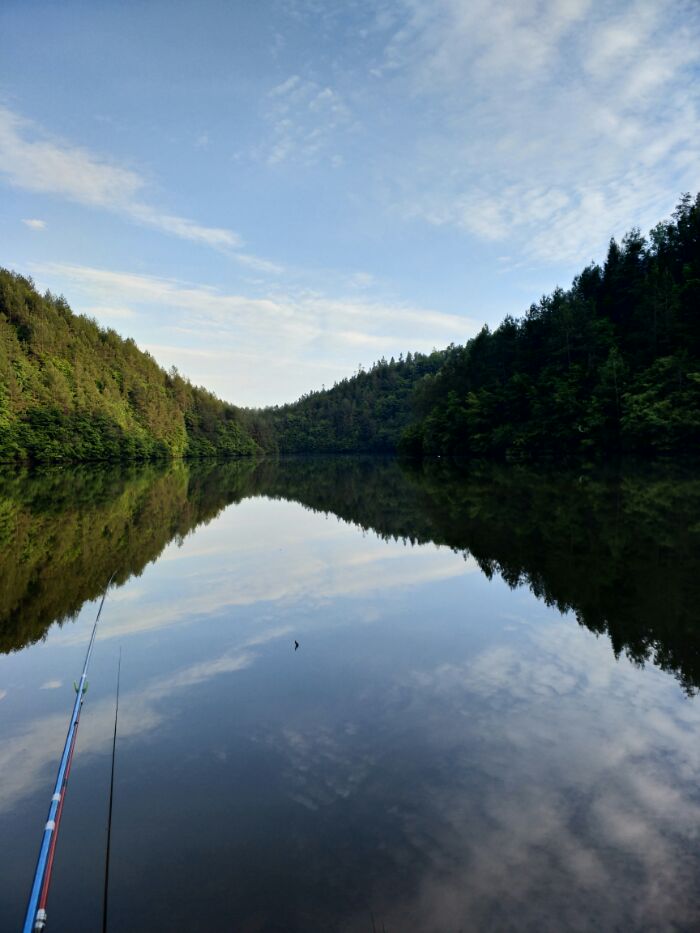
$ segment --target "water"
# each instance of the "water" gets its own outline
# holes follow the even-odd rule
[[[94,931],[100,927],[114,692],[119,648],[123,655],[110,888],[109,931],[272,931],[697,930],[700,925],[700,622],[700,481],[669,469],[644,473],[543,475],[517,468],[407,469],[392,461],[339,459],[275,463],[49,470],[0,480],[0,931],[19,929],[70,710],[102,586],[116,567],[118,584],[105,603],[64,814],[49,907],[49,930]]]

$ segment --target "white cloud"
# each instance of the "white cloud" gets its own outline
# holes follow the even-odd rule
[[[44,230],[47,226],[46,221],[39,219],[23,219],[22,221],[25,225],[31,229],[38,230]]]
[[[406,118],[415,121],[416,133],[398,167],[395,159],[383,169],[392,200],[407,217],[421,218],[437,226],[450,225],[485,240],[516,240],[524,254],[541,261],[586,261],[604,248],[607,238],[636,223],[647,228],[671,208],[682,190],[700,187],[700,84],[692,78],[700,64],[700,7],[685,0],[527,0],[505,0],[495,6],[487,0],[469,2],[401,0],[402,20],[393,29],[376,72],[392,96],[402,92],[412,107]]]
[[[145,225],[154,227],[166,233],[186,240],[197,241],[212,247],[235,249],[241,245],[242,241],[239,235],[228,229],[204,226],[184,218],[160,212],[146,205],[134,204],[129,207],[127,212],[135,219]]]
[[[272,275],[280,275],[285,271],[284,266],[258,257],[243,253],[237,251],[235,258],[238,263],[255,271]]]
[[[60,140],[50,138],[41,132],[38,127],[5,108],[0,108],[0,168],[13,185],[29,190],[59,194],[82,203],[106,207],[130,206],[145,185],[143,179],[135,172],[104,160],[88,151]]]
[[[157,209],[144,200],[146,180],[133,169],[123,167],[88,150],[48,135],[35,125],[4,107],[0,107],[0,172],[11,185],[25,190],[55,195],[86,205],[119,213],[142,225],[149,226],[176,237],[218,248],[234,250],[241,245],[241,239],[237,233],[225,228],[207,226]],[[38,222],[24,221],[35,227]]]
[[[33,272],[44,279],[53,290],[70,294],[75,309],[101,317],[138,313],[139,319],[156,316],[159,340],[145,344],[163,366],[175,365],[196,381],[236,403],[256,405],[290,400],[309,390],[348,376],[359,362],[367,365],[383,353],[396,356],[407,350],[429,352],[436,346],[463,341],[478,331],[479,324],[472,319],[415,306],[351,297],[331,298],[315,292],[270,292],[263,296],[252,297],[170,279],[61,263],[33,265]]]

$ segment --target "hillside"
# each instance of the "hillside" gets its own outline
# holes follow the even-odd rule
[[[192,385],[174,370],[167,373],[134,343],[71,311],[63,298],[38,294],[30,280],[0,269],[0,461],[153,459],[167,457],[237,456],[263,452],[278,453],[404,452],[415,456],[440,455],[517,460],[570,460],[627,454],[643,457],[696,454],[700,449],[700,199],[685,195],[670,221],[659,224],[646,240],[637,229],[610,245],[604,265],[590,264],[566,290],[558,288],[517,319],[509,317],[492,333],[487,327],[463,346],[381,361],[326,390],[309,393],[293,404],[258,410],[239,409]]]
[[[133,340],[121,338],[115,331],[100,328],[93,320],[73,313],[63,298],[38,293],[30,280],[0,268],[0,461],[151,459],[182,456],[243,455],[253,453],[258,447],[242,425],[240,411],[204,390],[193,386],[174,370],[166,374],[148,353],[139,350]]]

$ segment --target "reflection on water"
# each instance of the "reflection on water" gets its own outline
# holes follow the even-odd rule
[[[43,636],[51,623],[73,617],[86,600],[97,598],[114,566],[119,584],[138,574],[174,539],[179,540],[230,504],[260,495],[290,500],[326,514],[332,513],[386,539],[443,545],[472,556],[486,576],[500,575],[512,588],[525,583],[536,596],[563,612],[574,611],[578,620],[593,631],[607,634],[616,654],[623,652],[639,664],[649,659],[675,673],[688,692],[700,686],[700,631],[696,625],[700,603],[700,479],[681,475],[543,475],[521,468],[484,468],[463,474],[447,467],[415,470],[391,461],[339,458],[331,460],[183,465],[131,468],[84,468],[0,478],[0,648],[12,651]]]
[[[181,463],[162,466],[117,467],[98,465],[15,474],[0,473],[0,649],[9,652],[41,637],[53,622],[74,616],[86,600],[97,598],[116,567],[115,581],[120,585],[157,558],[169,540],[179,539],[235,501],[239,501],[251,464],[240,460],[233,469],[203,468],[194,472]]]
[[[0,717],[0,837],[16,840],[15,849],[0,848],[0,932],[17,928],[82,655],[102,586],[116,565],[118,585],[106,602],[63,827],[49,916],[55,929],[93,930],[98,924],[115,666],[120,645],[124,656],[113,843],[112,931],[228,929],[386,931],[697,929],[699,924],[700,710],[693,696],[700,686],[700,481],[666,473],[609,475],[542,475],[518,468],[482,468],[463,473],[435,464],[417,471],[389,460],[336,459],[48,471],[0,478]]]

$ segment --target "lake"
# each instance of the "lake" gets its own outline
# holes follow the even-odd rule
[[[78,677],[103,588],[116,569],[100,621],[62,823],[48,912],[48,931],[95,932],[101,925],[107,808],[118,657],[122,657],[111,857],[109,929],[113,933],[152,931],[423,931],[698,930],[700,924],[700,479],[676,469],[555,473],[512,467],[405,466],[391,459],[336,459],[62,468],[0,476],[0,931],[20,928]]]

